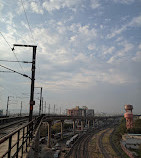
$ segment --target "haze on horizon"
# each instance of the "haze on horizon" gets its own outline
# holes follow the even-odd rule
[[[66,109],[78,106],[86,106],[95,109],[95,112],[114,113],[124,113],[124,104],[132,104],[134,108],[132,113],[141,113],[141,31],[141,0],[39,0],[11,0],[0,0],[0,60],[16,60],[15,53],[19,61],[31,61],[32,57],[32,49],[26,48],[15,47],[15,52],[10,51],[14,44],[33,44],[37,45],[37,53],[36,76],[35,87],[43,87],[43,93],[44,101],[51,105],[51,111],[55,103],[58,112],[61,106],[62,112]],[[23,109],[28,111],[29,107],[30,80],[14,73],[4,73],[0,72],[0,109],[6,109],[7,96],[15,96],[10,100],[9,109],[20,109],[20,102],[23,101]],[[24,74],[31,75],[31,64],[23,64],[4,62],[0,61],[0,64],[8,67]],[[35,89],[35,98],[36,104],[34,107],[35,111],[38,111],[39,99],[39,89]],[[23,8],[22,1],[31,29],[30,31]],[[0,67],[1,72],[6,70]]]

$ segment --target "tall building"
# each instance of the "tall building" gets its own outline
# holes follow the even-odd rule
[[[124,116],[126,120],[126,128],[128,129],[133,128],[133,116],[132,112],[133,106],[131,105],[125,105],[125,109],[126,113],[125,112]]]
[[[89,109],[85,106],[84,106],[81,108],[78,107],[80,106],[76,106],[76,107],[71,109],[67,109],[67,115],[70,116],[85,116],[83,117],[88,116],[94,116],[94,110],[93,109]]]

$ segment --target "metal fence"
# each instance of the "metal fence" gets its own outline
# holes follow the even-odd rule
[[[41,117],[38,117],[25,125],[17,129],[11,133],[0,139],[0,158],[6,158],[4,157],[10,158],[14,158],[23,157],[24,152],[27,152],[28,147],[30,143],[33,138],[33,133],[36,129],[37,128],[39,123],[40,123]]]

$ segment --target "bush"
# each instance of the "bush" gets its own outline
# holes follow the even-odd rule
[[[136,119],[133,123],[133,128],[128,130],[129,133],[141,134],[141,119]]]

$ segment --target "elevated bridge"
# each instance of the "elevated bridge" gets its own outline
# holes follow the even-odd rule
[[[42,115],[38,117],[34,117],[34,119],[30,122],[17,129],[8,135],[0,139],[0,158],[9,157],[7,158],[16,157],[24,157],[24,153],[32,153],[32,156],[33,154],[35,158],[38,157],[39,151],[39,146],[40,132],[41,126],[43,123],[47,123],[48,127],[48,140],[47,145],[50,149],[51,145],[51,127],[53,122],[57,120],[61,121],[61,139],[63,139],[63,129],[64,121],[67,120],[72,120],[73,122],[73,132],[75,135],[76,129],[76,122],[79,121],[81,122],[81,128],[83,131],[84,123],[87,123],[87,127],[90,128],[90,120],[92,123],[92,127],[95,128],[95,124],[97,124],[98,127],[99,125],[99,121],[101,121],[105,123],[105,125],[108,121],[109,120],[114,122],[114,120],[120,118],[124,116],[99,116],[89,117],[76,116],[56,115]],[[6,145],[4,144],[8,144],[8,148],[6,149],[2,147]],[[3,118],[6,119],[7,121],[12,118]],[[20,118],[15,118],[18,119]]]

